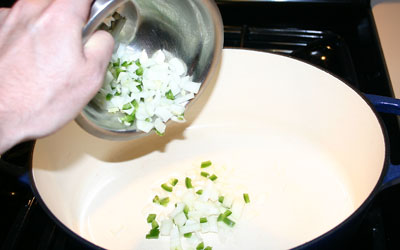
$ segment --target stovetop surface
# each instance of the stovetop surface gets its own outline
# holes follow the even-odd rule
[[[332,0],[323,0],[307,1],[296,0],[290,1],[217,1],[223,18],[225,30],[225,47],[252,49],[294,57],[322,68],[336,75],[361,92],[380,95],[393,96],[390,83],[381,51],[368,1]],[[85,245],[65,232],[54,223],[42,209],[28,187],[20,184],[12,174],[0,172],[0,202],[2,209],[0,216],[0,249],[89,249]],[[400,219],[399,210],[400,184],[382,192],[376,196],[359,228],[346,244],[349,249],[400,249]],[[391,161],[396,164],[400,163],[400,148],[400,131],[396,116],[380,114],[390,139]],[[30,164],[29,159],[34,142],[26,142],[15,147],[1,157],[5,160],[27,168]],[[4,1],[0,6],[10,6],[13,1]]]

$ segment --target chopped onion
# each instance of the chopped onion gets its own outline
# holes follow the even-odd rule
[[[184,226],[187,220],[185,213],[181,212],[179,213],[175,216],[173,220],[176,225],[180,227]]]
[[[184,234],[192,232],[197,232],[201,230],[201,226],[199,222],[195,222],[191,221],[194,223],[186,223],[184,226],[183,225],[180,229],[181,234]],[[187,221],[189,222],[189,220]]]
[[[169,215],[170,218],[174,218],[176,216],[180,213],[183,212],[185,205],[184,203],[178,203],[175,208]]]
[[[180,238],[180,234],[178,229],[177,226],[173,226],[173,227],[170,233],[170,249],[173,250],[182,250],[181,242]]]
[[[243,209],[245,204],[242,200],[236,199],[233,202],[232,208],[231,209],[232,213],[232,217],[237,220],[241,217]]]
[[[230,195],[226,195],[224,198],[223,203],[222,203],[224,207],[228,208],[232,208],[231,207],[233,203],[234,198]]]
[[[184,122],[185,120],[183,116],[186,104],[197,94],[202,84],[192,81],[191,77],[186,75],[187,68],[184,62],[180,59],[172,56],[172,54],[166,51],[158,50],[150,58],[145,50],[138,52],[124,44],[119,44],[119,47],[113,55],[103,82],[103,86],[93,100],[102,109],[114,114],[116,119],[128,127],[131,127],[147,133],[154,129],[160,135],[164,135],[166,127],[165,123],[170,120],[178,122]],[[137,105],[132,105],[134,100]]]
[[[162,213],[156,218],[161,218],[160,223],[160,227],[155,220],[156,214],[149,214],[147,221],[151,221],[152,226],[152,230],[156,228],[154,237],[151,235],[146,237],[153,238],[158,237],[158,233],[162,236],[169,236],[171,249],[182,249],[182,241],[184,241],[184,246],[188,245],[190,249],[197,249],[199,245],[203,249],[211,249],[210,246],[205,247],[205,243],[201,236],[202,234],[211,233],[217,233],[220,237],[232,231],[241,218],[245,206],[248,199],[239,199],[237,195],[233,195],[232,188],[221,182],[220,178],[211,178],[215,174],[204,174],[204,167],[211,173],[215,172],[224,173],[216,171],[215,166],[211,161],[206,161],[201,163],[200,167],[196,170],[180,180],[176,177],[170,178],[161,185],[160,190],[163,194],[167,193],[176,204],[169,213]],[[154,204],[162,205],[158,195],[152,200]],[[159,62],[163,59],[160,55],[157,55]],[[172,206],[166,206],[166,210],[171,209]],[[249,197],[248,193],[244,193],[244,197]],[[166,216],[166,219],[161,219]]]
[[[166,219],[162,221],[161,220],[160,230],[160,234],[164,236],[169,236],[173,226],[173,223],[171,219]]]

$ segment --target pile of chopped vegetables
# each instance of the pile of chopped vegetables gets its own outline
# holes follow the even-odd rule
[[[159,186],[158,194],[154,196],[152,202],[153,210],[147,216],[147,223],[152,227],[145,237],[148,239],[157,239],[161,236],[170,238],[170,250],[182,250],[184,245],[190,249],[203,250],[211,250],[212,248],[203,239],[204,234],[211,233],[216,234],[227,230],[231,230],[235,227],[242,215],[245,204],[251,202],[248,193],[232,194],[233,190],[223,190],[224,186],[219,177],[215,175],[215,167],[210,160],[201,163],[195,176],[187,177],[180,180],[174,176]]]
[[[184,116],[185,106],[198,92],[201,84],[191,80],[191,77],[187,76],[187,68],[184,62],[165,51],[158,50],[150,58],[145,51],[136,52],[131,48],[123,44],[120,44],[109,65],[103,85],[94,100],[100,108],[114,114],[116,118],[123,124],[147,133],[154,129],[160,135],[164,134],[166,126],[165,123],[170,119],[177,122],[184,122]]]

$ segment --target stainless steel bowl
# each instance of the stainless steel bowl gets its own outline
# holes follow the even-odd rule
[[[223,24],[218,8],[213,0],[98,0],[93,3],[89,20],[83,31],[83,38],[84,42],[100,25],[105,19],[116,11],[125,17],[124,23],[115,29],[112,33],[116,42],[121,42],[127,44],[136,51],[146,50],[149,55],[161,49],[168,51],[185,62],[188,69],[188,75],[192,76],[194,81],[203,83],[195,100],[210,80],[220,59],[223,45]],[[128,140],[144,135],[144,133],[125,126],[112,117],[113,115],[99,108],[94,102],[90,102],[76,118],[76,122],[86,131],[100,138],[115,140]]]

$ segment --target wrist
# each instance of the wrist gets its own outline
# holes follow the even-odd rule
[[[0,154],[1,154],[8,150],[18,143],[22,141],[24,138],[22,129],[17,125],[19,125],[17,120],[11,115],[7,115],[7,111],[5,113],[0,104]]]
[[[11,131],[8,131],[8,129],[3,129],[2,125],[1,127],[0,125],[0,154],[2,154],[11,148],[19,142],[16,138],[12,136]]]

